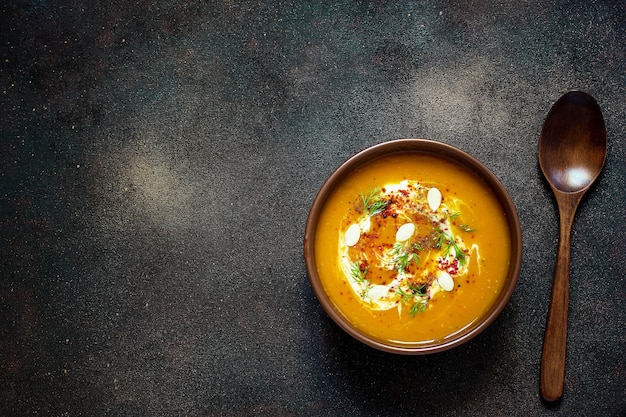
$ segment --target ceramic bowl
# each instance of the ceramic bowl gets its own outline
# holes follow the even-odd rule
[[[371,347],[392,353],[412,355],[421,355],[444,351],[469,341],[493,323],[508,303],[518,280],[522,258],[522,234],[516,209],[505,187],[485,165],[468,153],[450,145],[427,139],[399,139],[378,144],[362,151],[347,160],[333,172],[323,185],[314,200],[306,224],[304,240],[304,254],[308,276],[314,293],[325,311],[343,330],[353,337]],[[504,283],[497,297],[484,315],[467,327],[444,339],[415,345],[397,344],[376,339],[354,326],[330,299],[321,282],[318,272],[315,250],[316,232],[321,212],[330,196],[338,185],[355,170],[378,158],[391,154],[408,152],[434,155],[457,163],[474,173],[486,184],[498,201],[505,216],[510,236],[510,260]]]

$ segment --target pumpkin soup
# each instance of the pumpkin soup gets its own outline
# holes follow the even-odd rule
[[[431,154],[405,153],[381,157],[355,170],[330,195],[322,210],[316,232],[315,247],[316,267],[322,286],[337,310],[358,329],[381,341],[399,345],[429,343],[442,340],[470,326],[484,315],[495,301],[505,281],[510,259],[510,238],[506,219],[501,206],[488,187],[474,174],[452,161]]]

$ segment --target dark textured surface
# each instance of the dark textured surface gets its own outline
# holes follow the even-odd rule
[[[225,1],[109,1],[5,1],[1,7],[0,118],[0,415],[102,416],[623,416],[626,411],[626,296],[624,276],[625,226],[626,13],[624,1],[383,1],[342,3]],[[518,208],[523,228],[525,257],[518,286],[509,305],[493,326],[468,344],[432,357],[398,357],[373,350],[350,339],[323,313],[308,284],[302,253],[303,228],[312,199],[328,175],[345,159],[369,145],[400,137],[429,137],[460,147],[482,160],[505,184]],[[605,170],[579,209],[572,236],[570,327],[564,399],[557,407],[543,405],[538,396],[539,363],[557,236],[557,214],[553,198],[537,167],[536,150],[541,125],[550,105],[568,89],[582,89],[595,96],[604,112],[610,144]]]

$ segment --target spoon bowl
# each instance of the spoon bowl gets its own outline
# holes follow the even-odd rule
[[[572,91],[564,95],[553,105],[544,123],[539,144],[539,163],[544,175],[554,190],[566,193],[576,193],[588,189],[599,175],[604,164],[607,148],[607,139],[604,121],[600,107],[592,96],[578,91]]]
[[[569,283],[570,249],[571,230],[576,210],[583,196],[598,177],[604,165],[607,152],[607,136],[604,120],[600,107],[594,98],[588,94],[578,91],[570,91],[558,99],[547,114],[541,133],[538,152],[540,167],[554,194],[559,211],[559,240],[542,354],[540,382],[540,390],[542,398],[547,401],[556,401],[562,397],[565,369]]]

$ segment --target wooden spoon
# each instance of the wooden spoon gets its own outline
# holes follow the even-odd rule
[[[540,383],[541,396],[547,401],[556,401],[562,396],[565,370],[569,286],[570,251],[571,229],[577,207],[582,197],[599,175],[603,167],[607,151],[607,137],[605,125],[600,107],[592,96],[578,91],[571,91],[562,96],[552,107],[546,117],[541,133],[538,150],[540,167],[555,196],[559,211],[560,223],[560,233],[549,309],[543,346]]]

